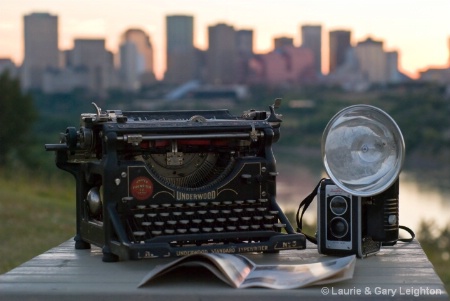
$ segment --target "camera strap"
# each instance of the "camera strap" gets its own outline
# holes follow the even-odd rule
[[[317,194],[318,189],[320,185],[325,178],[322,178],[318,183],[311,193],[301,202],[299,206],[296,214],[297,232],[301,233],[305,235],[306,239],[312,243],[317,244],[317,240],[316,237],[307,234],[303,232],[303,227],[302,222],[303,216],[305,212],[309,206],[314,200]],[[405,226],[399,225],[399,229],[404,230],[410,234],[411,238],[399,238],[398,240],[391,243],[382,243],[382,245],[389,246],[395,245],[396,241],[407,242],[411,242],[415,237],[415,233],[409,228]]]
[[[405,230],[407,232],[412,236],[409,238],[400,238],[396,241],[406,242],[410,242],[415,238],[415,234],[410,228],[405,226],[399,225],[399,229]],[[393,243],[383,243],[381,244],[385,246],[394,245],[395,243],[395,242]]]
[[[326,178],[322,178],[313,190],[300,204],[296,214],[297,230],[299,232],[305,235],[306,239],[311,242],[315,244],[317,244],[317,240],[316,238],[305,233],[303,233],[303,227],[302,223],[303,215],[315,198],[317,194],[318,189],[321,183]],[[303,208],[303,209],[300,215],[300,210]]]

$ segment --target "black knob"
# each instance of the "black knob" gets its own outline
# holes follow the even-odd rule
[[[77,131],[75,127],[67,127],[66,130],[65,136],[65,140],[66,144],[70,151],[71,150],[75,150],[77,145]]]

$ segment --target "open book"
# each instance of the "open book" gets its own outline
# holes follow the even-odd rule
[[[203,253],[186,256],[165,265],[157,266],[144,277],[138,287],[141,287],[147,284],[153,279],[169,272],[181,266],[201,266],[206,268],[224,282],[235,288],[262,287],[276,289],[291,289],[314,285],[321,285],[351,279],[353,275],[356,258],[354,255],[342,258],[332,259],[322,262],[307,264],[257,265],[242,255],[236,254]]]

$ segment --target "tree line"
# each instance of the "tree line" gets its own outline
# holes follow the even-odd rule
[[[441,158],[442,154],[447,155],[450,148],[450,100],[446,93],[445,87],[433,84],[414,83],[394,86],[378,87],[364,93],[348,92],[338,88],[321,86],[306,86],[295,88],[276,88],[264,86],[250,87],[250,98],[242,101],[235,101],[229,109],[236,115],[251,108],[261,110],[266,110],[275,98],[283,97],[283,103],[277,112],[283,115],[281,138],[277,144],[284,146],[296,146],[320,149],[321,138],[324,128],[332,116],[345,107],[355,104],[368,104],[379,107],[393,117],[399,126],[404,136],[407,152],[407,156],[418,153],[430,157]],[[42,156],[48,157],[43,150],[43,143],[57,142],[59,132],[64,131],[67,126],[78,126],[80,113],[93,112],[91,102],[96,101],[83,91],[75,91],[69,94],[46,95],[39,92],[25,93],[21,90],[19,80],[10,77],[8,73],[2,73],[0,77],[0,119],[2,123],[0,130],[0,166],[12,160],[30,160],[34,165],[47,161]],[[101,107],[105,109],[124,108],[128,110],[136,109],[135,104],[140,95],[113,94],[114,97],[100,100]],[[163,109],[180,109],[188,102],[196,102],[195,107],[202,108],[211,108],[213,100],[208,101],[184,100],[163,105],[161,99],[148,99]],[[299,107],[291,106],[296,101],[303,101],[309,106]]]

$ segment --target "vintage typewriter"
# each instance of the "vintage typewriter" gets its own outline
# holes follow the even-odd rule
[[[75,249],[88,249],[93,244],[102,248],[104,261],[110,261],[169,256],[179,256],[204,252],[238,253],[249,252],[274,252],[285,249],[305,249],[305,238],[303,234],[296,233],[276,201],[276,166],[272,145],[280,136],[280,116],[275,113],[280,100],[270,107],[270,112],[250,110],[237,117],[230,114],[228,110],[164,111],[129,111],[111,110],[103,111],[94,104],[97,113],[81,113],[81,128],[68,127],[61,137],[60,144],[45,144],[46,150],[56,151],[56,166],[74,175],[76,182],[76,224]]]

